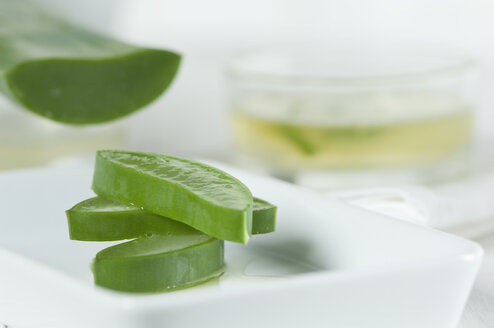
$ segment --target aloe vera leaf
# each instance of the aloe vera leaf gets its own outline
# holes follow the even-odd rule
[[[219,276],[224,265],[224,241],[202,234],[192,234],[190,235],[155,235],[143,237],[104,249],[97,254],[92,265],[95,284],[104,287],[119,291],[139,293],[147,293],[168,291],[193,286]]]
[[[317,152],[317,148],[308,140],[304,137],[297,127],[294,127],[286,125],[279,125],[277,130],[284,138],[287,141],[297,149],[297,150],[306,155],[312,155]]]
[[[276,223],[276,217],[277,207],[270,203],[266,201],[259,198],[254,197],[253,208],[253,213],[252,234],[261,234],[273,232],[275,231]]]
[[[204,164],[184,159],[159,154],[127,151],[109,150],[97,151],[93,183],[93,189],[99,196],[143,208],[150,212],[177,220],[211,236],[224,240],[232,241],[246,244],[250,237],[252,229],[252,216],[253,198],[248,188],[238,180],[225,172]]]
[[[171,235],[176,235],[198,233],[197,230],[183,223],[160,216],[131,205],[127,205],[100,197],[95,197],[83,201],[77,204],[66,212],[68,221],[70,238],[73,240],[90,241],[111,241],[135,238],[152,234]]]
[[[117,240],[130,239],[151,234],[183,234],[198,233],[197,230],[183,223],[158,215],[152,213],[140,208],[131,205],[127,205],[111,200],[100,197],[93,197],[77,204],[66,212],[68,221],[70,239],[74,240],[89,241],[113,241]],[[276,207],[263,200],[254,197],[252,219],[252,234],[263,234],[275,231],[275,225]]]
[[[70,124],[87,124],[109,121],[125,116],[150,103],[166,90],[176,75],[180,61],[180,56],[174,52],[133,46],[72,25],[45,12],[31,3],[21,0],[0,0],[0,92],[26,109],[52,120]]]

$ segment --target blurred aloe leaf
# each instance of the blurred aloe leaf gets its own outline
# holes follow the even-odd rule
[[[129,114],[153,101],[167,89],[176,75],[181,56],[171,51],[143,48],[126,44],[72,25],[45,12],[31,3],[23,0],[0,0],[0,92],[30,111],[55,121],[71,124],[89,124],[110,121]]]

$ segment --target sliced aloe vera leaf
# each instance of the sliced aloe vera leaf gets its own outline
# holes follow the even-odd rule
[[[279,125],[278,128],[278,132],[284,137],[286,141],[290,142],[300,153],[307,155],[314,155],[317,151],[316,147],[308,140],[307,140],[297,128],[287,125]]]
[[[99,196],[143,208],[150,212],[177,220],[211,236],[221,239],[246,244],[250,237],[252,229],[252,214],[253,198],[248,188],[237,179],[222,171],[207,165],[192,161],[159,154],[127,151],[109,150],[97,151],[93,183],[93,189]]]
[[[92,265],[95,284],[115,290],[128,292],[143,293],[161,292],[193,286],[219,276],[224,265],[224,241],[202,234],[191,234],[189,235],[154,235],[140,238],[104,249],[97,254]]]
[[[85,124],[109,121],[127,115],[148,104],[164,92],[171,83],[178,69],[180,58],[178,54],[169,51],[143,48],[132,46],[69,24],[44,12],[33,4],[22,0],[0,0],[0,92],[27,109],[52,120],[72,124]]]
[[[197,230],[183,223],[161,216],[152,213],[131,205],[127,205],[100,197],[95,197],[83,201],[77,204],[72,208],[66,212],[68,221],[70,238],[73,240],[88,241],[111,241],[135,238],[151,234],[174,235],[198,233]]]
[[[256,197],[254,197],[253,208],[253,215],[252,234],[261,234],[273,232],[275,231],[276,223],[276,217],[277,207],[270,203],[266,201]]]
[[[183,223],[158,215],[152,213],[140,208],[100,197],[93,197],[77,204],[66,212],[68,221],[70,239],[74,240],[87,241],[111,241],[129,239],[152,234],[183,234],[198,233],[197,230]],[[276,206],[258,198],[254,198],[252,220],[252,234],[260,234],[273,232],[275,228]]]

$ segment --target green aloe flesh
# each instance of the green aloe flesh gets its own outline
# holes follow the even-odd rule
[[[273,232],[275,231],[276,223],[276,217],[277,207],[270,203],[264,200],[254,197],[253,208],[253,215],[252,234],[261,234]]]
[[[99,252],[93,262],[92,267],[95,284],[104,287],[119,291],[141,293],[148,293],[168,291],[193,286],[219,276],[224,265],[224,241],[202,234],[191,234],[189,235],[155,235],[143,237],[124,243],[107,248]]]
[[[99,197],[96,197],[86,200],[78,204],[66,212],[68,221],[70,238],[73,240],[90,241],[110,241],[137,238],[151,234],[174,235],[197,233],[198,231],[187,225],[171,219],[154,214],[134,206],[130,206],[114,201]]]
[[[183,223],[161,216],[151,213],[145,210],[131,205],[127,205],[100,197],[95,197],[83,201],[77,204],[72,208],[66,212],[68,221],[70,238],[73,240],[90,241],[110,241],[134,238],[151,234],[174,235],[198,233],[197,230]],[[252,234],[261,234],[273,232],[275,228],[276,207],[261,199],[254,198],[252,220]]]
[[[297,149],[303,154],[310,156],[317,152],[317,148],[310,141],[306,139],[304,135],[300,133],[297,129],[292,127],[288,125],[280,125],[278,128],[278,132]]]
[[[143,208],[150,212],[182,222],[204,233],[219,239],[247,244],[252,232],[252,216],[253,198],[248,188],[238,180],[230,175],[213,167],[192,161],[159,154],[127,151],[109,150],[97,151],[93,183],[93,189],[99,196]]]
[[[44,12],[29,2],[18,0],[0,0],[0,92],[15,102],[35,113],[55,121],[71,124],[86,124],[103,122],[113,120],[129,114],[153,101],[168,88],[177,72],[181,56],[170,51],[142,48],[123,43],[69,24]]]

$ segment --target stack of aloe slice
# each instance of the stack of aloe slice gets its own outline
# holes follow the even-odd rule
[[[85,241],[109,241],[129,239],[133,240],[102,250],[97,254],[92,266],[95,284],[116,290],[130,292],[159,292],[196,285],[222,275],[224,264],[224,240],[246,244],[252,234],[263,234],[275,231],[276,207],[265,201],[254,197],[244,184],[225,172],[201,163],[160,154],[113,150],[97,151],[93,185],[93,189],[98,196],[81,202],[67,211],[70,239]]]

